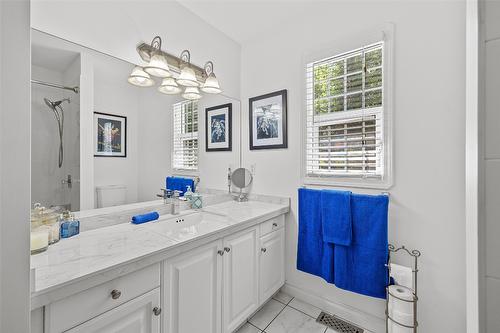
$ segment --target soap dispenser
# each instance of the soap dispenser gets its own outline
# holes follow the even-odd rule
[[[188,203],[191,202],[193,194],[191,187],[191,186],[188,185],[187,188],[186,192],[184,193],[184,197]]]

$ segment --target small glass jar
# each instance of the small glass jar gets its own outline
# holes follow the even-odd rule
[[[45,208],[38,203],[36,203],[32,211],[31,216],[32,229],[42,226],[46,226],[49,234],[49,245],[56,243],[60,240],[60,230],[59,215],[55,210]]]
[[[68,238],[79,234],[80,232],[80,222],[74,218],[74,215],[69,211],[65,211],[61,214],[60,221],[60,234],[61,238]]]
[[[39,253],[46,251],[49,245],[49,231],[47,227],[45,226],[39,226],[34,229],[31,230],[30,237],[31,255]]]
[[[201,209],[203,205],[202,200],[202,196],[198,193],[195,192],[192,196],[191,200],[191,204],[193,209]]]

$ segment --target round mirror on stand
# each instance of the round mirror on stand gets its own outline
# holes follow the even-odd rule
[[[248,200],[247,198],[248,196],[250,187],[252,183],[253,177],[251,173],[248,169],[242,168],[238,168],[232,172],[231,177],[231,182],[235,189],[232,193],[236,194],[235,199],[240,202]]]

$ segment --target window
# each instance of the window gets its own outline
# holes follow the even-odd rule
[[[306,156],[305,167],[306,178],[322,178],[326,180],[339,179],[384,179],[384,42],[379,42],[353,51],[307,64],[306,69],[306,133],[305,152]]]
[[[198,168],[198,104],[194,101],[184,101],[173,105],[173,131],[174,135],[173,140],[173,156],[172,163],[173,169],[179,170],[196,171]]]

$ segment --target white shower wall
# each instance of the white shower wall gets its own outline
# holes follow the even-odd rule
[[[32,127],[31,148],[32,204],[38,202],[47,207],[63,205],[67,205],[73,210],[79,210],[79,175],[80,171],[79,134],[79,96],[73,92],[40,85],[32,84]],[[47,82],[64,85],[78,85],[79,81],[80,66],[79,57],[66,69],[56,70],[34,65],[32,67],[32,78]],[[63,103],[64,117],[63,150],[65,154],[62,167],[58,167],[59,141],[58,126],[52,110],[45,104],[44,98],[55,101],[70,97],[71,103]],[[73,185],[71,189],[61,182],[70,174],[73,180]]]

